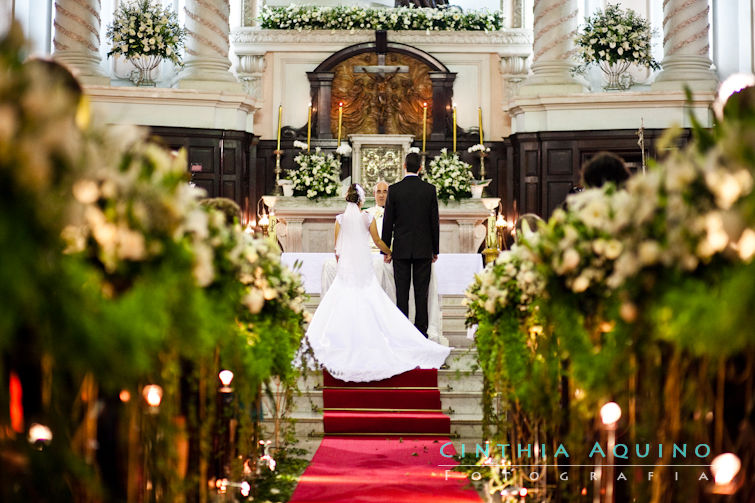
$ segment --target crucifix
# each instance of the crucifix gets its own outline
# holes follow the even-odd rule
[[[373,99],[377,110],[378,134],[385,134],[386,124],[389,115],[390,101],[396,98],[390,94],[388,84],[397,74],[410,72],[408,66],[402,65],[385,65],[387,49],[387,31],[379,30],[375,32],[376,38],[376,49],[378,61],[378,65],[358,65],[354,66],[354,74],[363,73],[375,83],[375,95]]]

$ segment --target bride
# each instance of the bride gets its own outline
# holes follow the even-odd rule
[[[425,338],[394,304],[380,286],[374,273],[368,241],[369,235],[383,253],[390,257],[390,250],[379,237],[373,216],[360,211],[365,198],[364,190],[356,183],[349,187],[346,197],[347,204],[345,212],[337,216],[335,231],[337,270],[335,280],[322,299],[306,332],[306,337],[318,362],[333,376],[344,381],[366,382],[384,379],[417,368],[439,368],[450,353],[450,348],[435,343]]]

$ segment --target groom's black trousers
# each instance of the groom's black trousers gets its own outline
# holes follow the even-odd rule
[[[397,306],[408,318],[409,293],[412,280],[414,285],[415,313],[415,326],[426,338],[428,326],[428,292],[431,273],[432,259],[393,259],[394,278],[396,287]]]

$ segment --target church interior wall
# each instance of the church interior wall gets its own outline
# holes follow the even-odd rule
[[[580,99],[593,109],[575,114],[566,100],[533,125],[519,125],[507,112],[510,99],[516,93],[517,81],[502,72],[501,59],[505,46],[464,44],[464,34],[457,34],[455,43],[439,42],[439,37],[423,39],[417,34],[412,44],[436,57],[457,74],[454,92],[459,127],[466,129],[477,127],[477,107],[482,106],[485,138],[492,148],[488,166],[494,180],[490,191],[504,196],[508,208],[513,198],[521,198],[521,207],[546,216],[560,202],[570,184],[579,182],[579,165],[597,150],[613,150],[637,167],[636,129],[643,120],[651,143],[654,134],[674,122],[687,125],[683,108],[673,112],[656,104],[647,84],[654,76],[644,70],[632,70],[640,92],[626,100],[649,100],[645,110],[628,111],[619,104],[614,109],[598,103],[612,94],[599,91],[601,75],[598,70],[587,76],[596,91]],[[189,145],[190,163],[198,158],[212,159],[213,167],[194,176],[214,195],[230,195],[242,204],[247,197],[253,204],[263,193],[272,191],[278,104],[283,106],[282,125],[297,128],[306,127],[309,84],[305,75],[336,51],[353,43],[353,38],[332,35],[312,44],[303,32],[301,43],[295,39],[263,51],[266,69],[262,75],[259,100],[251,99],[245,106],[253,111],[237,118],[231,110],[211,104],[199,106],[180,101],[157,108],[145,101],[146,91],[129,89],[109,102],[95,103],[111,122],[131,122],[148,126],[176,144]],[[755,0],[710,0],[711,56],[720,79],[737,72],[752,72],[755,68]],[[50,53],[53,3],[46,0],[11,0],[37,55]],[[118,0],[102,0],[101,67],[111,78],[111,88],[130,86],[123,63],[104,57],[108,49],[104,34]],[[622,0],[621,4],[647,17],[656,29],[654,56],[660,61],[663,56],[662,39],[663,6],[659,0]],[[521,11],[521,27],[532,30],[532,0],[500,0],[501,7],[507,12]],[[172,94],[180,95],[182,90],[170,89],[177,69],[165,62],[160,69],[159,87],[152,98]],[[477,167],[480,161],[465,150],[479,141],[474,134],[459,137],[460,156]],[[598,8],[604,8],[610,0],[578,0],[580,20]],[[241,0],[231,0],[231,28],[243,25]],[[285,137],[281,146],[287,152],[282,161],[284,168],[293,167],[293,137]],[[427,143],[430,156],[451,145],[449,141]],[[184,0],[166,0],[184,19]],[[335,141],[323,140],[314,142],[327,150],[335,150]],[[363,40],[374,40],[372,32],[365,34]],[[238,62],[232,48],[231,61]],[[344,174],[351,169],[346,161]],[[222,104],[220,95],[213,100]],[[708,110],[701,105],[698,112]]]
[[[307,108],[310,102],[309,85],[306,76],[307,72],[313,70],[332,53],[312,48],[305,52],[270,52],[266,55],[267,67],[263,81],[263,102],[261,110],[255,116],[255,132],[264,139],[275,138],[277,125],[277,107],[283,105],[282,125],[299,128],[307,124]],[[484,129],[490,139],[500,138],[509,133],[501,117],[494,121],[494,116],[501,115],[501,102],[493,101],[494,87],[503,88],[503,80],[491,62],[500,59],[498,55],[487,53],[464,53],[458,52],[436,53],[430,52],[452,71],[457,73],[454,88],[454,100],[456,104],[458,125],[466,130],[478,126],[478,106],[482,107]]]

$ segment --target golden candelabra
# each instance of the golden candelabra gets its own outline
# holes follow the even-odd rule
[[[273,193],[277,196],[283,195],[283,191],[281,186],[279,182],[280,182],[280,176],[282,171],[280,162],[283,151],[278,149],[274,151],[276,157],[275,174],[275,187]]]

